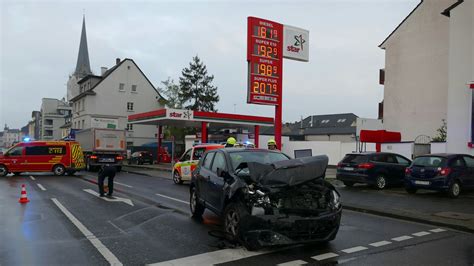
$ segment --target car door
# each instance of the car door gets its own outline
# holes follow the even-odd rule
[[[204,155],[204,157],[201,163],[196,170],[196,185],[198,193],[200,199],[205,201],[207,203],[209,200],[208,194],[209,188],[208,188],[210,176],[211,176],[211,166],[215,153],[216,152],[209,152]]]
[[[467,170],[467,175],[465,178],[465,185],[471,188],[474,188],[474,157],[465,155],[464,154],[463,158],[466,164]]]
[[[24,155],[24,147],[22,146],[17,146],[9,150],[5,155],[5,163],[10,173],[11,172],[18,172],[25,171],[25,169],[23,169],[24,165],[25,156]]]
[[[218,169],[222,170],[227,171],[225,156],[222,151],[216,151],[214,159],[212,165],[210,176],[208,180],[208,195],[209,203],[212,207],[218,211],[218,212],[222,210],[223,206],[224,196],[224,178],[218,175]]]
[[[191,177],[192,172],[191,165],[192,164],[191,159],[192,149],[188,149],[183,155],[180,160],[179,166],[180,170],[180,174],[183,179],[189,180]]]
[[[411,163],[411,161],[404,157],[399,155],[394,155],[396,159],[397,163],[396,172],[397,170],[397,177],[400,181],[402,183],[404,179],[405,175],[405,170]]]
[[[468,174],[468,170],[466,166],[466,164],[464,160],[461,156],[457,156],[451,160],[450,165],[452,172],[450,175],[452,178],[456,178],[460,180],[463,187],[465,184],[466,186],[465,181],[467,178]]]

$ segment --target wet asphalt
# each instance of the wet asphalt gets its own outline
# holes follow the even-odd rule
[[[474,235],[434,226],[344,210],[339,234],[335,240],[326,245],[297,246],[264,250],[258,253],[247,253],[240,247],[236,247],[209,235],[210,231],[220,230],[221,219],[206,210],[203,221],[196,221],[190,218],[188,205],[189,185],[175,185],[170,179],[139,175],[122,172],[117,175],[114,195],[132,202],[133,206],[123,201],[107,201],[91,194],[85,190],[97,191],[96,174],[84,172],[72,177],[67,176],[59,177],[42,174],[28,175],[0,177],[0,265],[108,265],[111,260],[110,253],[123,265],[140,265],[156,263],[163,265],[197,265],[201,264],[240,265],[323,265],[345,264],[350,265],[474,265]],[[65,214],[52,199],[56,199],[77,221],[93,235],[86,236]],[[22,183],[26,184],[29,202],[23,205],[18,203]],[[98,248],[97,239],[105,248]]]

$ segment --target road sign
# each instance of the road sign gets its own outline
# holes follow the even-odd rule
[[[283,25],[275,22],[253,17],[248,17],[248,26],[247,37],[248,43],[247,50],[248,72],[248,79],[247,102],[257,104],[276,105],[280,104],[282,82],[283,36]]]

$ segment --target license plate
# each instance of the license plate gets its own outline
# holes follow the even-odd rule
[[[348,171],[352,171],[355,169],[352,167],[343,167],[343,170]]]
[[[430,182],[429,181],[425,181],[415,180],[414,183],[420,185],[430,185]]]
[[[100,157],[99,162],[113,162],[116,160],[113,158],[101,158]]]

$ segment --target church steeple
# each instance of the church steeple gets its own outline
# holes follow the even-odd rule
[[[92,74],[90,67],[87,42],[86,32],[85,19],[85,15],[83,18],[81,37],[80,44],[77,61],[76,68],[74,74],[79,79],[89,74]]]

